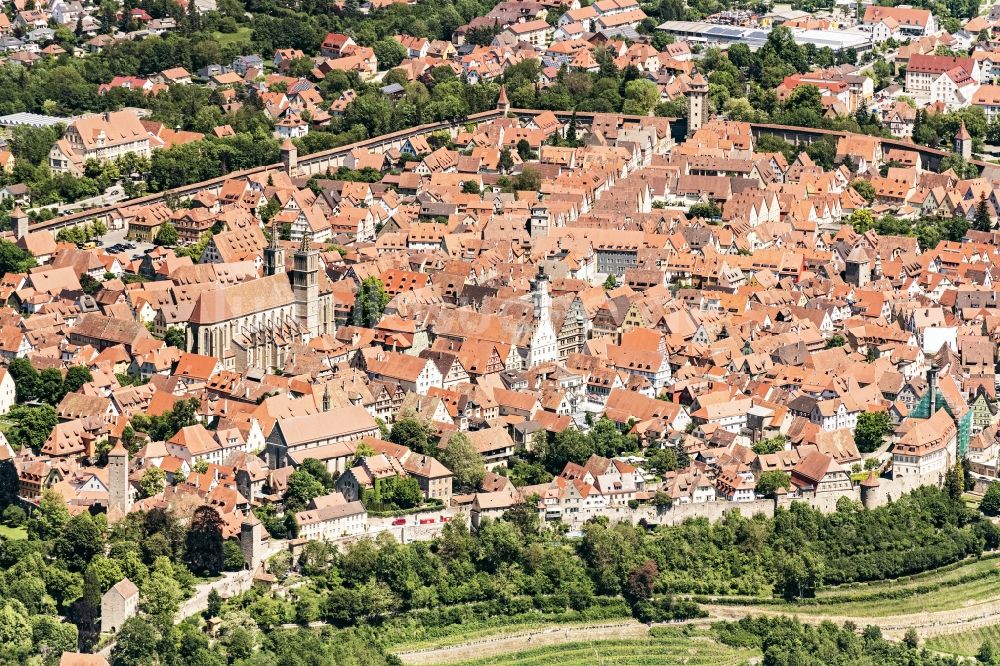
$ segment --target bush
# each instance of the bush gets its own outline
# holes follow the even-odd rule
[[[3,511],[2,518],[2,522],[9,527],[19,527],[23,525],[27,518],[25,511],[21,507],[14,505],[10,505]]]
[[[989,516],[995,516],[1000,514],[1000,481],[991,483],[980,504],[980,510],[985,514]]]

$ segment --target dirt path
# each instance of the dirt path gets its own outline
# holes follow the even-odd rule
[[[488,636],[459,645],[442,648],[434,648],[396,653],[403,663],[411,666],[452,663],[479,658],[483,658],[547,646],[586,640],[601,640],[627,638],[642,638],[648,636],[649,630],[648,626],[634,621],[618,621],[614,623],[563,627],[554,626],[534,631],[527,631],[505,635]]]

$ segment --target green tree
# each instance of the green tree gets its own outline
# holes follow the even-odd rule
[[[165,486],[166,476],[164,471],[158,467],[149,467],[140,478],[139,483],[139,487],[142,497],[153,497],[163,492]]]
[[[307,471],[299,469],[289,475],[285,501],[286,509],[293,512],[304,510],[310,501],[314,498],[324,494],[325,490],[324,485]]]
[[[378,64],[380,70],[390,70],[398,66],[407,56],[407,51],[399,42],[392,38],[388,38],[376,42],[373,47]]]
[[[989,205],[984,192],[981,196],[977,206],[972,228],[977,231],[988,232],[992,229],[992,220],[989,209]]]
[[[159,229],[155,237],[154,241],[157,245],[164,246],[176,246],[179,240],[179,236],[176,228],[172,223],[166,222]]]
[[[538,191],[541,187],[541,175],[538,169],[532,166],[525,166],[520,173],[515,176],[512,182],[512,186],[515,191]]]
[[[961,460],[956,460],[955,464],[948,471],[945,478],[945,489],[949,497],[956,501],[960,501],[964,492],[964,478],[963,465]]]
[[[1000,515],[1000,482],[992,482],[987,489],[980,504],[980,510],[988,516],[995,516]]]
[[[430,430],[428,424],[412,416],[406,416],[394,422],[389,437],[389,441],[405,446],[418,453],[429,453],[429,445]]]
[[[862,412],[858,417],[857,423],[854,434],[856,443],[860,452],[865,453],[870,453],[881,447],[884,443],[884,437],[891,432],[891,420],[887,412],[879,411],[877,412]]]
[[[647,79],[635,79],[625,84],[625,97],[622,112],[626,114],[637,115],[648,115],[656,105],[659,100],[659,91],[655,83]]]
[[[376,277],[370,276],[363,280],[355,297],[353,312],[353,321],[355,325],[371,328],[378,324],[390,299],[384,288],[382,281]]]
[[[463,433],[459,432],[454,434],[448,439],[446,447],[438,450],[438,460],[454,474],[454,483],[460,488],[477,489],[485,474],[485,469],[483,457],[469,438]]]
[[[993,666],[995,663],[995,652],[993,644],[990,640],[984,640],[981,644],[978,651],[977,650],[976,658],[979,662],[987,666]]]
[[[66,564],[71,571],[82,571],[90,562],[94,556],[104,551],[104,536],[89,513],[82,513],[71,518],[59,535],[54,544],[53,555]]]
[[[32,406],[22,405],[14,405],[8,413],[8,419],[14,423],[7,433],[7,439],[13,446],[18,448],[28,446],[34,449],[39,449],[50,435],[58,420],[55,410],[49,405]]]
[[[554,474],[561,473],[567,462],[582,464],[594,453],[593,446],[589,438],[577,430],[570,427],[557,434],[545,453],[544,462],[548,471]]]
[[[166,345],[174,347],[181,350],[186,350],[186,336],[184,330],[178,327],[168,327],[164,335],[164,341]]]
[[[56,491],[47,487],[43,492],[38,508],[34,511],[31,519],[28,524],[28,534],[30,538],[44,541],[56,538],[60,536],[69,520],[69,513],[64,500]]]
[[[87,368],[83,366],[73,366],[68,369],[63,382],[62,390],[63,394],[77,392],[86,384],[94,380],[91,371]]]
[[[134,616],[125,621],[118,634],[112,652],[111,662],[118,666],[144,666],[157,661],[158,648],[160,640],[160,633],[156,626],[146,618],[141,616]]]
[[[870,204],[875,199],[875,190],[870,181],[862,179],[856,179],[849,184],[856,191]]]
[[[791,483],[789,474],[779,470],[771,470],[761,474],[757,481],[756,488],[756,492],[767,497],[774,497],[779,488],[790,489]]]
[[[828,349],[843,347],[847,343],[843,335],[838,334],[834,334],[827,340],[826,347]]]

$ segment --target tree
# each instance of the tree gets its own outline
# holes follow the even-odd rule
[[[399,42],[392,38],[388,38],[376,42],[373,47],[378,64],[380,70],[389,70],[398,66],[407,56],[407,51]]]
[[[911,649],[916,650],[919,644],[919,638],[916,631],[913,627],[909,627],[904,634],[903,643]]]
[[[512,186],[515,191],[538,191],[541,187],[541,175],[538,169],[532,166],[525,166],[520,173],[515,176],[512,182]]]
[[[961,460],[956,460],[955,464],[947,473],[945,479],[945,490],[949,497],[956,501],[960,501],[964,492],[964,478],[963,465]]]
[[[579,431],[573,428],[568,428],[556,434],[542,459],[550,473],[557,474],[561,473],[567,462],[573,462],[582,465],[594,452],[592,444],[589,438]]]
[[[978,201],[972,228],[977,231],[988,232],[992,229],[992,220],[989,209],[989,205],[986,198],[985,193],[983,193]]]
[[[205,616],[207,618],[218,617],[220,616],[223,604],[223,600],[221,596],[215,588],[210,590],[207,598]]]
[[[0,274],[9,273],[24,273],[37,266],[37,262],[32,255],[18,247],[16,244],[6,241],[0,241]]]
[[[56,540],[52,553],[59,559],[65,562],[71,571],[82,571],[90,562],[94,556],[104,551],[104,536],[89,513],[82,513],[71,518]]]
[[[143,666],[154,661],[157,656],[160,634],[155,625],[143,616],[134,616],[125,621],[118,634],[112,652],[111,662],[119,666]]]
[[[140,478],[139,483],[139,487],[142,497],[152,497],[158,495],[163,492],[165,486],[166,476],[164,471],[158,467],[149,467]]]
[[[617,280],[615,274],[609,274],[606,278],[603,284],[603,288],[607,291],[614,289],[617,285]]]
[[[654,588],[659,571],[655,561],[648,559],[642,564],[634,568],[629,574],[625,586],[624,595],[630,603],[635,604],[641,601],[647,601],[652,597]]]
[[[992,482],[989,486],[980,504],[980,510],[988,516],[995,516],[1000,515],[1000,482]]]
[[[875,190],[873,185],[868,180],[860,179],[856,179],[850,183],[851,187],[861,195],[864,199],[870,203],[875,199]]]
[[[462,182],[462,186],[461,191],[466,194],[480,194],[480,188],[478,183],[474,180],[467,180]]]
[[[828,349],[843,347],[847,343],[843,335],[838,334],[834,334],[827,340],[826,347]]]
[[[195,574],[216,576],[222,571],[224,563],[223,540],[223,521],[216,509],[208,505],[204,505],[195,510],[190,527],[187,533],[185,555],[188,566]]]
[[[673,501],[672,497],[667,493],[663,491],[657,491],[652,498],[652,503],[654,507],[656,507],[659,512],[662,512],[672,507]]]
[[[245,558],[239,544],[234,539],[228,539],[223,543],[224,565],[225,571],[238,571],[242,569],[246,566]],[[294,514],[289,512],[288,516],[294,520]]]
[[[429,448],[429,438],[430,432],[428,424],[412,416],[406,416],[393,424],[388,441],[405,446],[418,453],[427,453]]]
[[[325,491],[324,485],[307,471],[299,469],[289,475],[287,489],[285,496],[285,504],[288,511],[294,512],[303,510],[313,498],[323,495]]]
[[[69,521],[69,513],[64,500],[56,491],[47,487],[43,492],[38,508],[34,511],[28,526],[28,534],[30,538],[44,541],[56,538],[61,535],[64,528]]]
[[[860,452],[865,453],[870,453],[881,447],[884,443],[884,438],[891,430],[891,420],[887,412],[881,411],[877,412],[864,412],[859,415],[854,434],[856,443]]]
[[[687,215],[689,219],[699,218],[712,219],[721,218],[723,210],[717,204],[713,203],[697,203],[690,206]]]
[[[483,458],[467,435],[460,432],[453,435],[448,439],[447,446],[438,450],[438,460],[454,474],[454,483],[460,488],[477,488],[485,475],[485,470]]]
[[[22,405],[14,405],[8,413],[8,418],[14,424],[7,433],[7,439],[15,447],[29,446],[34,449],[39,449],[50,435],[58,420],[55,410],[49,405],[32,406]]]
[[[77,625],[79,649],[83,651],[90,651],[100,638],[101,599],[103,591],[96,569],[92,566],[88,566],[84,573],[83,595],[73,604],[69,618]]]
[[[183,351],[186,350],[186,336],[184,330],[178,327],[167,327],[167,330],[164,335],[164,342],[166,345],[174,347]]]
[[[791,481],[788,473],[778,470],[771,470],[761,474],[757,481],[756,488],[756,492],[767,497],[773,498],[779,488],[783,488],[788,489],[791,485]]]
[[[390,299],[384,288],[382,281],[378,277],[370,276],[363,280],[356,295],[353,311],[353,321],[356,326],[371,328],[378,324]]]
[[[63,381],[62,394],[77,392],[86,384],[94,380],[91,371],[87,368],[83,366],[73,366],[68,369],[65,377]]]
[[[165,246],[173,246],[177,244],[179,240],[179,236],[176,227],[172,224],[166,221],[159,229],[155,237],[154,241],[156,245]]]
[[[509,148],[505,147],[501,149],[498,165],[501,173],[510,173],[510,172],[514,165],[513,159]]]
[[[637,115],[648,115],[656,105],[659,100],[659,91],[655,83],[647,79],[635,79],[625,84],[625,97],[622,112],[626,114]]]
[[[995,662],[995,654],[994,647],[991,641],[987,640],[984,640],[981,645],[976,655],[976,659],[981,663],[987,666],[992,666]]]
[[[761,440],[754,444],[752,450],[759,455],[772,454],[785,449],[787,438],[781,434],[771,438]]]

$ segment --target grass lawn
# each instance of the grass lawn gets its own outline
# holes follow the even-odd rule
[[[757,655],[752,650],[732,648],[716,642],[707,633],[685,636],[678,630],[660,631],[656,637],[627,640],[604,640],[559,644],[518,652],[489,656],[470,661],[460,662],[455,666],[567,666],[600,664],[604,666],[674,666],[681,663],[690,666],[736,666]]]
[[[933,637],[927,640],[925,645],[929,650],[969,657],[974,657],[985,640],[989,640],[995,646],[1000,645],[1000,625],[993,625],[959,633]]]
[[[14,528],[3,525],[0,525],[0,536],[5,540],[21,540],[26,538],[26,529],[22,527]]]
[[[247,26],[241,26],[236,33],[230,33],[214,32],[213,36],[221,47],[238,42],[249,42],[251,35],[251,28]]]

